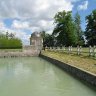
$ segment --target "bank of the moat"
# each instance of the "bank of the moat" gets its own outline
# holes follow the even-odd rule
[[[50,54],[51,55],[47,54],[49,55],[45,54],[44,55],[44,51],[43,54],[40,54],[40,58],[41,57],[46,60],[59,67],[65,71],[69,73],[75,77],[79,78],[79,79],[84,81],[88,83],[88,84],[93,86],[96,87],[96,74],[93,73],[89,71],[84,70],[83,68],[77,67],[73,65],[67,64],[69,63],[65,63],[62,61],[58,60],[58,58],[50,56],[52,55]]]

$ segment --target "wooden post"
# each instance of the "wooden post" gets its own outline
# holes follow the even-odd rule
[[[78,44],[77,49],[77,55],[80,55],[80,48]]]
[[[68,54],[70,54],[70,51],[71,47],[69,45],[68,50]]]
[[[89,56],[92,56],[93,55],[93,51],[92,46],[89,46]]]
[[[96,46],[94,46],[93,49],[93,56],[96,57]]]
[[[80,46],[80,56],[82,51],[82,46]]]
[[[72,46],[70,46],[70,50],[72,54]]]
[[[65,45],[63,48],[65,52]]]

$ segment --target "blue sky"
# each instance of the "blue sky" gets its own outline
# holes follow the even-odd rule
[[[79,15],[80,13],[81,19],[81,24],[82,30],[85,30],[85,25],[86,25],[85,21],[85,17],[91,13],[92,11],[92,10],[96,9],[96,0],[0,0],[0,32],[6,32],[8,30],[11,34],[11,32],[15,34],[16,36],[17,37],[22,39],[24,45],[29,44],[29,38],[32,32],[36,31],[40,31],[44,30],[48,33],[52,33],[54,26],[53,24],[54,20],[53,18],[55,14],[59,11],[65,10],[68,11],[72,11],[73,17],[78,10]]]
[[[85,30],[86,20],[85,22],[85,17],[90,14],[91,14],[91,13],[95,8],[96,10],[96,0],[81,0],[78,2],[76,2],[72,11],[73,11],[73,15],[74,14],[78,11],[79,15],[80,13],[81,19],[81,24],[82,30]],[[87,8],[83,10],[82,8],[82,10],[78,10],[78,6],[84,2],[84,1],[88,1],[88,3]]]

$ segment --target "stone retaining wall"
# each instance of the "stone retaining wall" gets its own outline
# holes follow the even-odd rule
[[[45,56],[41,54],[39,56],[44,59],[59,67],[71,74],[76,77],[87,82],[87,83],[92,85],[92,86],[96,87],[96,74],[93,74],[82,69],[80,69],[74,66],[69,65],[55,59]]]
[[[36,46],[24,46],[22,51],[10,51],[12,50],[5,52],[7,51],[2,50],[4,51],[0,51],[0,57],[20,57],[29,56],[27,57],[32,56],[38,56],[40,52],[40,50],[38,50],[34,47]]]
[[[22,52],[5,52],[7,53],[4,52],[0,53],[0,57],[22,57],[29,56],[27,57],[32,56],[38,56],[39,53],[35,50],[31,52],[30,51]]]

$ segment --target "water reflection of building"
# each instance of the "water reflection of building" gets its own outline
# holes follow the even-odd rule
[[[30,45],[34,46],[38,49],[42,49],[43,44],[43,40],[39,32],[34,32],[31,34],[30,41]]]

